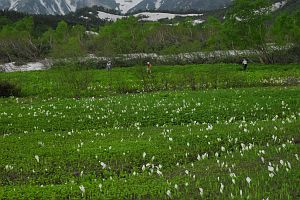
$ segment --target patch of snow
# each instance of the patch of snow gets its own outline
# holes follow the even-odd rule
[[[176,17],[196,17],[203,16],[203,14],[180,14],[162,13],[157,13],[147,12],[143,12],[133,15],[136,17],[141,18],[142,21],[157,21],[163,19],[174,19]]]
[[[205,20],[197,19],[198,20],[193,20],[192,24],[193,22],[193,25],[201,24],[205,22]]]
[[[85,16],[80,16],[80,18],[87,20],[91,19],[90,18]]]
[[[65,15],[65,11],[62,9],[61,4],[62,3],[61,0],[55,0],[55,2],[59,10],[59,13],[62,13],[60,14]]]
[[[77,8],[78,7],[71,2],[75,2],[74,1],[70,0],[65,0],[66,3],[70,11],[75,12]]]
[[[147,12],[144,12],[136,14],[133,16],[140,18],[142,19],[140,20],[147,21],[157,21],[161,19],[172,19],[176,17],[176,15],[175,14],[165,13],[155,13]]]
[[[52,14],[57,13],[56,6],[55,8],[54,4],[51,4],[51,10]]]
[[[156,0],[155,4],[155,8],[156,10],[160,8],[161,6],[162,0]]]
[[[47,9],[47,7],[44,1],[46,0],[41,0],[40,3],[41,3],[43,7]]]
[[[283,7],[287,4],[287,0],[283,1],[272,4],[271,11],[273,12]]]
[[[163,13],[155,12],[157,13],[147,12],[142,12],[134,15],[133,16],[138,18],[142,21],[157,21],[163,19],[173,19],[178,16],[179,17],[196,17],[203,16],[203,14],[179,14]],[[118,19],[126,18],[127,16],[111,14],[100,11],[98,11],[98,18],[105,20],[111,21],[115,21]],[[81,16],[81,18],[86,18],[83,16]]]
[[[235,17],[236,20],[240,22],[244,20],[239,17]]]
[[[179,16],[186,17],[196,17],[203,16],[203,14],[183,14]]]
[[[99,33],[92,31],[86,31],[86,33],[85,31],[86,35],[92,36],[96,36],[100,34]]]
[[[101,19],[111,21],[116,21],[118,19],[124,18],[125,16],[118,15],[107,13],[100,11],[98,11],[98,17]]]
[[[10,5],[9,11],[10,10],[15,10],[17,5],[19,2],[19,0],[11,0]]]
[[[119,10],[122,11],[120,12],[124,14],[126,13],[132,8],[133,8],[137,5],[143,1],[144,0],[115,0],[118,5],[119,3]]]
[[[51,61],[46,59],[47,60],[45,60],[38,62],[31,62],[24,65],[17,66],[15,62],[8,63],[1,65],[0,66],[0,71],[8,72],[23,71],[29,71],[44,70],[52,66],[52,62]]]

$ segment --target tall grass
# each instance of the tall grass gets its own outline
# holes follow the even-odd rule
[[[242,70],[240,65],[236,64],[217,64],[174,66],[154,66],[152,74],[150,75],[146,73],[146,66],[141,65],[128,68],[119,68],[114,66],[112,71],[94,69],[86,65],[78,65],[74,64],[57,66],[48,71],[30,72],[26,73],[22,72],[6,73],[0,73],[0,79],[10,81],[19,82],[22,89],[22,93],[27,96],[67,97],[97,97],[114,95],[119,94],[147,92],[162,91],[204,90],[208,89],[229,88],[258,87],[299,85],[300,69],[300,65],[259,65],[250,63],[249,68],[246,72]]]

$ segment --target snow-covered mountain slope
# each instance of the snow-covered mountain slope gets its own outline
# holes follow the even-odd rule
[[[34,14],[55,14],[64,15],[70,12],[74,12],[79,8],[96,6],[100,6],[118,11],[124,14],[130,12],[138,11],[157,10],[157,11],[164,10],[179,11],[192,10],[211,10],[221,8],[231,3],[232,0],[0,0],[0,9],[5,9],[12,10]]]
[[[39,14],[64,15],[70,12],[73,12],[80,8],[86,7],[99,6],[110,9],[118,11],[123,14],[142,11],[166,11],[181,12],[193,10],[200,11],[209,11],[218,9],[226,7],[232,4],[233,0],[0,0],[0,9],[4,10],[5,9],[11,10],[33,14]],[[279,1],[271,0],[275,3],[272,9],[275,10],[285,5],[289,1],[293,0],[277,0]]]
[[[126,13],[133,8],[142,2],[144,0],[115,0],[118,5],[117,10],[121,11],[121,13]]]
[[[111,9],[115,9],[117,6],[115,0],[0,0],[0,9],[5,10],[3,9],[11,10],[33,14],[37,14],[64,15],[70,12],[74,12],[79,8],[96,6],[100,6]]]
[[[143,0],[142,2],[129,11],[134,12],[142,10],[158,10],[179,11],[187,11],[191,10],[206,11],[218,9],[223,8],[231,4],[233,0]]]
[[[205,14],[178,14],[156,11],[158,12],[150,12],[144,11],[146,12],[138,12],[135,14],[131,14],[135,17],[139,18],[139,20],[144,21],[158,21],[162,19],[169,19],[169,20],[173,19],[177,17],[192,17],[193,19],[192,23],[196,24],[203,23],[207,17],[207,15],[211,15],[211,11],[210,13],[205,12]],[[123,15],[112,14],[97,10],[96,15],[94,13],[90,12],[82,15],[81,18],[83,19],[90,20],[95,17],[102,20],[113,21],[117,21],[115,20],[123,18],[128,17]],[[270,10],[274,12],[284,7],[287,3],[287,0],[283,1],[274,2],[270,8]],[[161,2],[160,3],[165,0],[156,0]],[[128,9],[128,7],[125,8]]]

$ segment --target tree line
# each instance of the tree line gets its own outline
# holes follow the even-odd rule
[[[70,23],[65,20],[58,22],[56,26],[50,25],[46,23],[37,22],[32,16],[25,16],[16,20],[4,16],[0,16],[0,61],[4,62],[36,60],[44,57],[67,58],[82,56],[91,53],[101,56],[114,56],[119,54],[138,53],[149,53],[172,54],[187,52],[203,51],[248,49],[258,52],[262,61],[268,63],[274,62],[274,55],[270,53],[270,49],[283,51],[286,47],[291,46],[297,49],[299,56],[300,32],[300,11],[289,13],[284,12],[278,15],[274,15],[271,10],[271,6],[270,2],[263,0],[236,0],[233,5],[227,12],[223,20],[215,17],[208,17],[205,23],[193,25],[191,18],[186,18],[175,24],[169,24],[157,22],[142,22],[138,19],[133,17],[124,18],[111,23],[104,23],[96,27],[90,27],[86,24],[80,23]],[[96,32],[93,34],[87,30]]]

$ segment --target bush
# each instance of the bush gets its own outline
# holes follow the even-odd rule
[[[0,97],[4,97],[15,96],[17,97],[21,95],[21,89],[15,84],[11,83],[7,81],[0,81]]]
[[[275,52],[274,55],[274,63],[286,64],[289,63],[299,63],[300,61],[300,45],[295,45],[297,46],[293,46],[293,47],[286,50],[280,50]]]
[[[88,66],[82,66],[75,63],[72,63],[64,65],[57,67],[56,66],[56,70],[59,70],[59,74],[57,82],[58,83],[58,87],[60,88],[66,93],[73,97],[79,98],[88,94],[88,88],[93,81],[94,77],[93,73]]]

